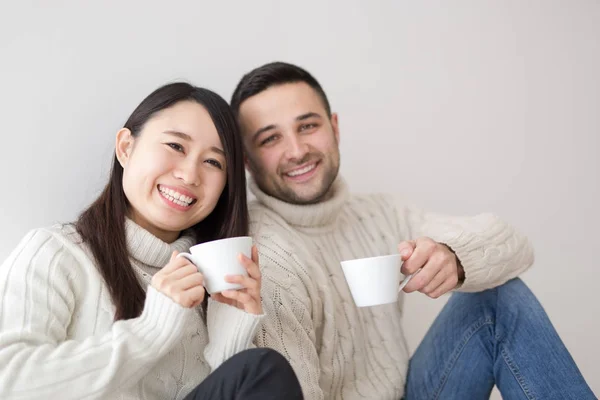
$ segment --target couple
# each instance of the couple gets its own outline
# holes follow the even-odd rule
[[[123,399],[486,399],[495,384],[507,399],[595,399],[537,300],[517,276],[534,262],[529,242],[496,216],[452,217],[423,212],[387,195],[353,196],[338,172],[340,163],[338,118],[319,83],[305,70],[286,63],[270,63],[243,76],[232,97],[231,106],[213,92],[182,83],[162,86],[141,102],[116,136],[115,156],[110,179],[101,196],[73,223],[29,232],[0,268],[0,398]],[[396,304],[356,309],[341,270],[339,261],[398,252],[402,255],[405,275],[422,269],[403,290],[409,293],[418,291],[434,298],[456,290],[411,359],[401,329],[402,294]],[[245,288],[207,297],[202,276],[188,260],[176,256],[196,243],[251,234],[255,240],[251,259],[240,258],[249,275],[228,277]],[[257,200],[246,206],[244,164],[252,176],[249,185]]]

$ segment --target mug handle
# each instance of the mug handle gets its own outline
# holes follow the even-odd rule
[[[414,275],[418,273],[423,268],[420,268],[415,272],[406,276],[399,286],[398,292],[399,294],[406,285],[407,285]]]

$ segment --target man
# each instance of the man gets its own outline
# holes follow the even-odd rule
[[[340,166],[338,117],[331,109],[323,88],[307,71],[286,63],[270,63],[243,76],[232,97],[231,104],[242,131],[252,192],[258,199],[250,205],[252,232],[259,249],[263,279],[263,301],[267,318],[256,344],[276,349],[288,358],[301,382],[307,399],[467,399],[487,399],[495,383],[506,398],[587,399],[594,397],[537,300],[517,276],[533,264],[533,252],[528,240],[496,216],[487,214],[461,218],[432,214],[409,206],[390,195],[353,196],[338,172]],[[419,291],[435,299],[452,290],[460,291],[453,295],[410,360],[401,325],[403,295],[393,304],[362,308],[355,307],[339,262],[343,260],[396,253],[402,254],[404,275],[420,270],[403,290],[408,293]]]

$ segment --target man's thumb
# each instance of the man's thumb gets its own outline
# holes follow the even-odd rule
[[[407,260],[412,254],[417,244],[413,241],[402,241],[398,246],[398,250],[401,256],[403,261]]]

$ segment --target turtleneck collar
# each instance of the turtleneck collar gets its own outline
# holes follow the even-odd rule
[[[271,196],[262,191],[253,179],[249,177],[249,187],[251,191],[256,197],[258,201],[268,208],[274,211],[292,225],[305,228],[312,228],[325,227],[331,225],[335,222],[349,195],[348,187],[344,179],[338,175],[331,188],[331,196],[326,200],[316,204],[302,205],[288,203]]]
[[[172,243],[167,243],[158,238],[138,225],[130,219],[126,217],[125,226],[125,230],[127,245],[130,257],[145,265],[157,268],[162,268],[169,262],[171,255],[174,250],[181,252],[187,252],[192,245],[196,244],[194,238],[188,232],[184,232],[179,238]]]

